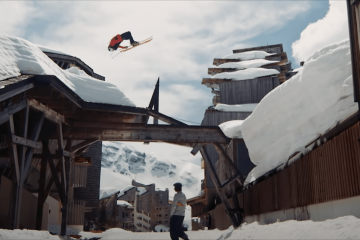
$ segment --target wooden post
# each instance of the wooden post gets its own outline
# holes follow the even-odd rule
[[[63,204],[62,211],[61,231],[61,235],[63,236],[66,235],[67,216],[68,212],[68,200],[69,184],[70,172],[71,162],[71,158],[69,157],[63,157],[64,161],[65,161],[63,165],[65,175],[63,184],[64,190]],[[70,151],[71,147],[71,142],[73,142],[69,139],[68,138],[67,143],[65,149],[66,151]],[[62,131],[60,131],[60,137],[62,140]]]
[[[36,225],[36,230],[41,230],[42,222],[43,210],[43,206],[45,201],[47,197],[47,194],[45,197],[45,186],[46,176],[47,160],[44,154],[41,161],[40,177],[39,182],[38,202],[37,205]]]
[[[148,108],[152,109],[154,106],[154,111],[157,112],[159,112],[159,79],[158,77],[157,83],[156,83],[154,91],[149,105]],[[154,124],[158,124],[158,119],[154,117],[153,125]]]
[[[20,174],[20,168],[18,158],[17,145],[13,142],[12,137],[15,133],[15,129],[14,124],[13,115],[10,115],[9,118],[8,139],[8,143],[10,152],[10,161],[12,168],[12,196],[11,207],[10,212],[11,210],[10,228],[13,229],[19,228],[20,205],[21,204],[22,186],[20,179],[21,178]]]
[[[223,204],[224,204],[225,210],[231,221],[234,228],[238,227],[241,223],[237,217],[235,216],[234,211],[231,206],[229,201],[228,200],[224,191],[224,188],[221,188],[221,185],[214,167],[208,155],[204,146],[206,145],[204,145],[201,150],[202,155],[207,166],[210,166],[210,176],[214,184],[216,190]]]

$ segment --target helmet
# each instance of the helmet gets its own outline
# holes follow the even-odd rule
[[[113,49],[109,47],[108,46],[108,51],[113,51],[115,49]]]

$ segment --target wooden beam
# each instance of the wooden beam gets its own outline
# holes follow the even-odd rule
[[[45,117],[46,118],[53,122],[58,123],[63,123],[67,124],[64,117],[60,114],[56,112],[50,108],[46,106],[34,99],[30,99],[32,100],[29,100],[29,105],[36,110],[41,112],[44,113]]]
[[[201,149],[201,151],[202,155],[205,161],[207,166],[209,166],[209,170],[210,176],[214,184],[216,190],[224,206],[225,210],[231,221],[234,228],[238,227],[240,224],[229,202],[224,191],[224,188],[221,188],[221,184],[217,175],[215,168],[211,162],[211,161],[204,146]]]
[[[42,145],[38,142],[35,142],[25,138],[14,135],[12,135],[12,140],[14,143],[22,145],[28,147],[38,149],[42,149]]]
[[[150,109],[148,109],[148,114],[154,118],[156,118],[162,121],[172,125],[186,125],[186,124],[182,122],[165,115],[158,112],[154,111]]]
[[[64,138],[81,139],[85,140],[96,139],[104,141],[120,141],[159,142],[183,143],[209,143],[213,142],[217,143],[226,144],[230,142],[230,139],[225,136],[218,126],[194,126],[156,125],[148,125],[144,126],[126,127],[118,130],[103,129],[104,126],[99,126],[99,128],[83,128],[79,127],[75,128],[70,126],[64,134]]]
[[[54,179],[56,187],[62,203],[63,203],[64,199],[64,188],[61,183],[58,176],[55,165],[51,156],[50,151],[48,145],[48,140],[43,140],[43,152],[46,156],[52,174],[52,178]],[[60,160],[60,164],[62,164]]]
[[[19,103],[11,105],[7,107],[1,112],[0,113],[0,125],[8,121],[9,120],[9,116],[20,111],[26,107],[27,105],[27,100],[23,100],[19,102]]]
[[[193,149],[192,148],[191,154],[195,156],[200,150],[202,148],[203,144],[198,143],[196,144],[195,145]]]
[[[64,150],[63,136],[62,129],[62,123],[60,122],[57,127],[57,132],[58,136],[57,140],[58,144],[58,150],[60,155],[60,161],[62,162],[61,177],[61,182],[64,187],[67,185],[65,174],[65,167]]]
[[[90,139],[92,140],[87,140],[80,143],[76,145],[71,147],[70,152],[73,153],[74,153],[78,150],[84,147],[86,147],[98,141],[97,139]]]
[[[2,101],[6,99],[10,98],[17,95],[34,87],[34,84],[32,82],[25,85],[11,90],[12,91],[7,91],[7,88],[0,89],[0,101]]]
[[[65,160],[65,165],[62,166],[65,167],[64,172],[65,170],[65,175],[64,188],[65,188],[63,205],[62,212],[61,231],[61,235],[64,236],[66,235],[67,218],[68,210],[68,199],[69,183],[71,163],[71,159],[67,157],[63,160]],[[67,139],[67,143],[65,147],[66,151],[70,151],[72,143],[71,139]]]
[[[47,197],[47,195],[45,195],[45,184],[46,178],[47,160],[45,156],[44,156],[41,161],[40,175],[39,182],[39,188],[37,206],[36,225],[36,230],[41,230],[42,222],[43,209],[44,203]]]
[[[15,129],[14,124],[13,115],[9,115],[9,125],[8,130],[9,144],[8,142],[10,153],[10,163],[12,167],[12,175],[13,173],[12,182],[12,187],[11,210],[10,228],[15,229],[19,227],[20,206],[21,202],[22,188],[22,183],[20,180],[21,175],[20,169],[21,165],[19,166],[17,147],[17,145],[16,144],[12,142],[12,137],[15,133]]]
[[[32,135],[30,139],[31,140],[34,142],[37,142],[42,128],[45,116],[43,113],[42,113],[39,119],[35,125],[34,128]],[[25,177],[27,174],[31,164],[32,158],[34,152],[34,148],[29,148],[31,149],[27,149],[24,165],[24,172],[22,181],[24,182],[25,181]]]
[[[215,149],[218,153],[218,154],[223,156],[230,166],[235,170],[237,174],[236,176],[236,180],[238,180],[239,184],[242,185],[243,185],[243,180],[244,180],[240,172],[235,164],[230,158],[227,154],[226,152],[221,145],[217,143],[213,143],[213,145]]]

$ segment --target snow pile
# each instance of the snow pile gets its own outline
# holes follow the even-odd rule
[[[241,126],[244,121],[245,120],[232,120],[223,123],[219,125],[220,128],[223,132],[228,138],[243,138],[242,135],[241,130]]]
[[[26,40],[12,36],[6,35],[0,35],[0,81],[23,74],[46,75],[54,75],[81,98],[87,102],[103,103],[128,106],[135,106],[133,102],[131,101],[113,84],[96,79],[88,75],[84,72],[74,70],[74,69],[67,71],[62,69],[42,52],[38,46]]]
[[[112,187],[103,187],[105,188],[101,188],[99,194],[99,199],[103,199],[108,197],[116,193],[117,192],[119,191],[116,188]]]
[[[228,55],[222,58],[225,59],[233,59],[246,60],[259,59],[263,59],[268,56],[274,55],[277,53],[268,53],[264,51],[249,51],[240,53],[232,54]]]
[[[269,64],[278,62],[280,62],[275,60],[275,61],[263,59],[255,59],[251,60],[238,62],[231,62],[222,64],[217,67],[218,68],[232,68],[241,69],[252,68],[256,68]]]
[[[358,109],[353,99],[353,89],[349,41],[346,40],[326,47],[314,53],[306,62],[300,72],[265,96],[251,115],[240,126],[242,134],[249,152],[251,161],[257,166],[250,172],[245,182],[249,183],[268,171],[286,162],[290,155],[298,151],[304,151],[305,146],[342,120],[355,113]]]
[[[240,80],[244,80],[253,79],[259,77],[277,74],[280,72],[274,69],[254,68],[247,68],[249,69],[240,70],[233,72],[225,72],[217,74],[216,74],[210,78],[221,79],[225,79]]]
[[[158,232],[169,232],[170,230],[170,228],[163,225],[156,225],[155,227],[155,231]]]
[[[127,207],[133,207],[131,204],[126,201],[122,200],[117,200],[117,204],[118,206]]]
[[[39,240],[46,239],[53,239],[60,240],[59,236],[53,235],[52,235],[47,231],[46,231],[27,230],[27,229],[22,230],[16,229],[17,230],[12,230],[0,229],[0,239],[16,240],[31,239],[35,239]]]
[[[255,108],[256,108],[258,104],[256,103],[252,103],[250,104],[243,104],[233,105],[221,104],[217,104],[215,107],[216,110],[228,112],[253,112]]]

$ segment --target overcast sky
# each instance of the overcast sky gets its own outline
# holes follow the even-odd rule
[[[313,52],[321,47],[348,37],[346,4],[345,0],[329,1],[322,0],[314,1],[239,1],[0,1],[0,34],[6,33],[26,39],[34,43],[63,51],[79,58],[93,68],[96,73],[106,77],[106,81],[114,83],[139,107],[146,107],[149,103],[157,78],[160,77],[160,112],[175,118],[188,120],[188,124],[200,124],[206,108],[211,105],[212,97],[211,90],[200,84],[202,79],[208,77],[207,70],[212,64],[213,58],[220,58],[232,53],[234,49],[276,44],[282,43],[295,68]],[[110,39],[115,35],[131,30],[135,40],[140,41],[153,35],[153,41],[140,47],[122,54],[112,60],[107,48]],[[191,149],[169,145],[151,143],[150,145],[137,144],[137,148],[148,151],[162,151],[199,164],[200,155],[193,157],[189,153]],[[121,45],[128,45],[127,41]]]

